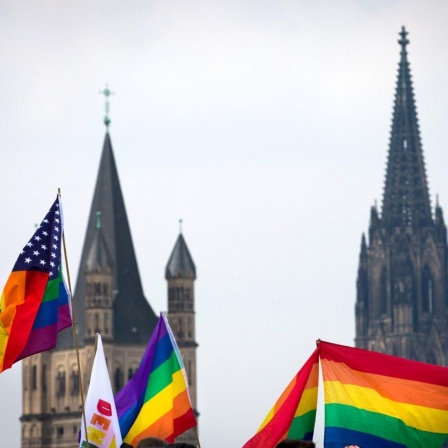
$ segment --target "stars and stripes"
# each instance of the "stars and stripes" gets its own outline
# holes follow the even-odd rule
[[[10,367],[14,362],[37,353],[56,347],[58,332],[72,325],[70,302],[70,295],[63,276],[61,257],[61,245],[63,229],[62,208],[59,195],[43,220],[20,253],[0,297],[0,373]]]
[[[13,271],[30,270],[35,270],[49,273],[49,279],[58,277],[58,268],[61,261],[61,219],[58,200],[56,200],[41,223],[37,228],[34,234],[24,247],[19,256],[14,266]]]

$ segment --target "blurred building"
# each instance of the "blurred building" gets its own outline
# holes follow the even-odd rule
[[[356,346],[434,364],[448,365],[448,319],[447,230],[444,220],[442,209],[436,200],[434,215],[432,212],[410,69],[407,54],[407,33],[403,27],[400,36],[400,56],[382,206],[381,213],[375,204],[371,209],[368,239],[362,237],[357,282],[356,317]]]
[[[109,133],[106,132],[101,159],[87,227],[73,300],[73,310],[76,326],[84,397],[87,393],[95,351],[95,333],[101,334],[111,382],[114,393],[118,392],[135,373],[158,318],[144,295],[123,197]],[[77,358],[73,330],[69,328],[60,333],[57,348],[25,359],[22,365],[23,385],[21,427],[21,448],[72,448],[76,446],[81,422],[81,400]],[[196,358],[194,284],[196,277],[196,269],[182,233],[180,233],[166,267],[166,279],[168,283],[168,317],[184,360],[190,385],[192,405],[196,411]],[[196,443],[195,433],[189,431],[181,440]],[[111,121],[106,117],[106,126]]]

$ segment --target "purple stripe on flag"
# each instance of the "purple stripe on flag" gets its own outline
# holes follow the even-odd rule
[[[149,376],[151,371],[157,345],[167,334],[167,329],[165,325],[164,320],[160,318],[148,344],[138,369],[134,375],[124,388],[115,396],[115,402],[121,430],[123,437],[128,433],[141,409],[143,405]]]
[[[60,305],[58,309],[58,325],[57,330],[58,332],[72,325],[72,320],[70,308],[70,306],[67,302],[67,304]]]
[[[17,359],[19,360],[37,353],[54,348],[56,346],[57,338],[57,322],[55,324],[40,328],[34,329],[31,332],[26,346]]]
[[[30,334],[26,345],[17,360],[19,360],[37,353],[54,348],[57,344],[57,340],[58,332],[72,325],[69,304],[58,307],[58,321],[53,324],[38,328],[33,328]]]

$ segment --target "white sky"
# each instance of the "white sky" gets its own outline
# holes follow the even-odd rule
[[[107,81],[114,92],[111,103],[111,136],[145,292],[156,313],[167,308],[164,268],[178,234],[178,218],[184,219],[183,232],[197,267],[196,297],[198,356],[198,402],[202,448],[239,447],[251,437],[288,382],[315,348],[315,339],[353,345],[356,272],[362,231],[367,232],[371,204],[381,203],[394,91],[399,58],[398,32],[404,24],[410,33],[409,53],[433,206],[436,192],[443,208],[448,202],[446,175],[448,142],[446,82],[448,78],[447,29],[448,3],[441,0],[346,1],[226,0],[70,1],[2,0],[0,7],[0,167],[1,248],[0,283],[4,284],[20,250],[53,201],[58,187],[62,188],[70,269],[74,284],[104,137],[103,98],[98,94]],[[20,436],[21,364],[0,375],[0,400],[8,405],[0,410],[2,448],[18,448]],[[320,415],[315,439],[322,447],[323,425]]]

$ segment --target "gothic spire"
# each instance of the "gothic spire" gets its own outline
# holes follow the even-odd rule
[[[427,226],[432,223],[431,210],[426,174],[415,103],[410,69],[408,61],[406,48],[409,42],[405,28],[403,26],[400,36],[401,53],[397,81],[391,133],[386,174],[383,202],[382,218],[387,227],[412,227]]]

